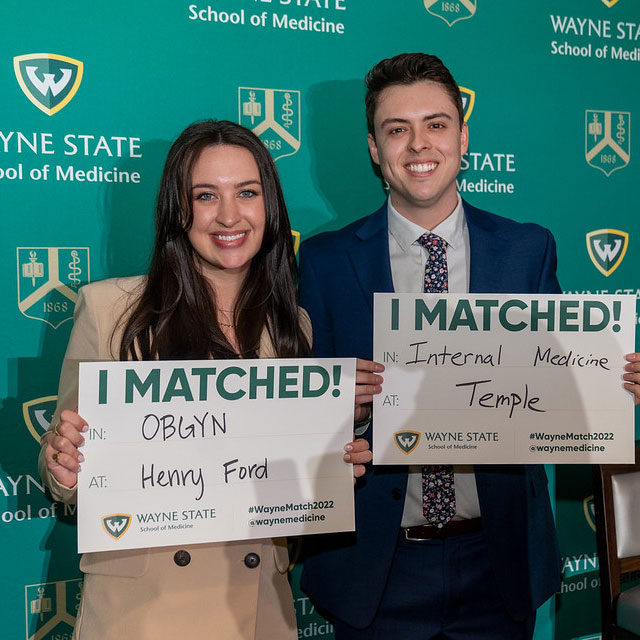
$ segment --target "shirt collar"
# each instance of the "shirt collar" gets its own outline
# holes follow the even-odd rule
[[[393,206],[389,197],[387,207],[389,233],[393,236],[402,250],[406,252],[426,231],[435,233],[446,241],[448,246],[454,248],[462,246],[464,239],[464,229],[466,222],[461,197],[457,193],[457,204],[453,212],[444,220],[433,229],[426,229],[402,216]]]

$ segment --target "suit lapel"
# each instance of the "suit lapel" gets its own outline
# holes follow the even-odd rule
[[[502,280],[502,273],[498,267],[501,247],[500,235],[494,221],[482,215],[481,211],[463,201],[464,209],[469,232],[470,248],[470,272],[469,293],[488,293],[498,290],[497,283]]]
[[[373,292],[393,292],[393,286],[390,263],[388,233],[387,207],[386,203],[379,210],[364,220],[363,224],[355,231],[354,243],[348,253],[357,279],[371,309],[373,308]]]
[[[373,304],[372,292],[394,292],[389,255],[387,207],[386,202],[379,210],[365,219],[362,225],[356,229],[354,243],[349,252],[349,257],[360,286],[371,308]],[[504,279],[504,275],[497,266],[499,262],[502,243],[500,231],[493,220],[484,215],[482,211],[463,201],[470,239],[470,278],[469,289],[470,293],[488,293],[497,289],[497,284]]]

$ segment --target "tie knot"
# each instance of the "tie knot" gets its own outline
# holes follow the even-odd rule
[[[446,251],[447,243],[444,239],[437,235],[428,231],[418,238],[417,242],[422,246],[429,250],[430,249],[437,249],[442,251]]]

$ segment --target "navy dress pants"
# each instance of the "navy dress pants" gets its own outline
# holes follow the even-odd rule
[[[364,629],[356,629],[338,621],[334,621],[336,640],[530,640],[533,634],[535,612],[525,621],[514,621],[505,610],[490,567],[487,548],[482,531],[422,542],[399,540],[388,582],[378,611],[372,624]]]

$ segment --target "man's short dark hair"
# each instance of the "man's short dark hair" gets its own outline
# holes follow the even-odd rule
[[[367,123],[369,133],[375,137],[374,126],[374,117],[380,93],[387,87],[395,85],[407,85],[422,81],[430,81],[440,84],[449,95],[458,110],[461,128],[463,123],[463,109],[462,100],[459,88],[449,70],[439,58],[433,55],[421,53],[404,53],[383,60],[376,64],[365,76],[365,83],[367,90],[365,99]]]

